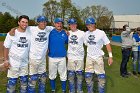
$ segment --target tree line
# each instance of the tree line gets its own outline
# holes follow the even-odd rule
[[[109,10],[108,9],[108,8],[104,6],[98,5],[87,6],[86,8],[82,9],[81,8],[76,6],[75,4],[70,1],[72,0],[60,0],[58,3],[58,0],[50,0],[43,4],[43,11],[42,15],[45,15],[49,20],[49,25],[53,25],[53,21],[55,17],[60,17],[64,19],[64,27],[67,28],[68,28],[67,20],[70,18],[74,18],[76,19],[78,24],[78,28],[85,31],[86,29],[85,23],[85,19],[89,17],[94,17],[96,21],[96,26],[100,29],[109,29],[112,21],[113,16],[113,12]],[[10,13],[6,12],[4,13],[0,12],[0,33],[6,33],[12,28],[18,25],[17,22],[18,17],[13,17]],[[35,25],[35,19],[31,19],[29,23],[29,25]]]

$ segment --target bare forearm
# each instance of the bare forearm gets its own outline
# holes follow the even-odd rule
[[[111,46],[112,45],[108,44],[106,46],[108,52],[112,52]]]
[[[5,48],[4,46],[4,60],[9,60],[8,53],[9,55],[9,48]]]
[[[113,62],[113,58],[111,46],[112,45],[108,44],[106,46],[108,53],[109,56],[108,61],[108,62],[109,67]]]

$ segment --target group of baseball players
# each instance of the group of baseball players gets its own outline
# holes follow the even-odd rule
[[[104,31],[96,29],[95,19],[91,17],[86,19],[85,23],[88,30],[85,32],[77,29],[77,23],[76,19],[72,18],[68,20],[68,24],[71,31],[65,31],[63,28],[63,18],[54,18],[54,26],[47,26],[48,19],[44,16],[39,16],[37,19],[38,26],[28,26],[29,17],[25,15],[21,15],[18,20],[18,27],[12,31],[8,32],[4,44],[4,67],[8,68],[8,72],[7,77],[8,77],[7,88],[7,93],[16,93],[16,85],[19,78],[20,84],[20,93],[36,93],[36,86],[38,81],[38,93],[46,93],[46,79],[49,75],[49,79],[51,88],[51,93],[56,93],[56,83],[57,71],[59,74],[61,83],[62,93],[66,93],[66,84],[67,78],[69,83],[69,93],[84,93],[82,88],[84,77],[85,79],[88,93],[93,93],[93,75],[96,74],[98,78],[98,89],[99,93],[105,93],[105,79],[106,79],[104,67],[103,57],[104,53],[102,49],[103,45],[107,45],[106,46],[109,56],[108,61],[109,66],[113,63],[111,45],[110,47],[110,42]],[[85,55],[83,43],[87,46],[85,69],[84,68],[84,57]],[[47,75],[46,68],[46,55],[48,55],[48,66],[49,72]],[[66,50],[66,44],[68,44],[68,50]],[[68,58],[68,62],[66,62],[66,57]]]

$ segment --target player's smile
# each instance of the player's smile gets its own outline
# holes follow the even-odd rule
[[[19,26],[22,30],[25,30],[27,28],[28,24],[28,20],[23,18],[23,20],[22,18],[20,22],[18,22]]]

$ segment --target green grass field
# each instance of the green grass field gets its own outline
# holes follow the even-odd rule
[[[0,41],[4,41],[5,40],[5,36],[0,36]]]
[[[106,93],[140,93],[140,76],[136,76],[132,75],[128,78],[124,78],[120,77],[119,69],[121,61],[121,48],[117,46],[112,46],[113,54],[113,58],[114,62],[112,66],[108,66],[107,64],[107,60],[105,58],[105,66],[107,78],[106,81],[107,81],[106,84]],[[0,93],[5,93],[6,91],[6,84],[7,80],[6,76],[6,72],[0,72]],[[57,93],[61,93],[61,91],[60,82],[58,78],[57,79]],[[130,60],[128,64],[128,71],[131,72],[132,72],[132,61]],[[47,79],[47,93],[50,93],[50,89],[49,82]],[[84,93],[87,93],[86,90],[85,80],[83,85]],[[95,89],[95,93],[99,93],[97,91],[97,86]],[[66,92],[68,93],[68,91]],[[68,90],[68,87],[67,88]]]

